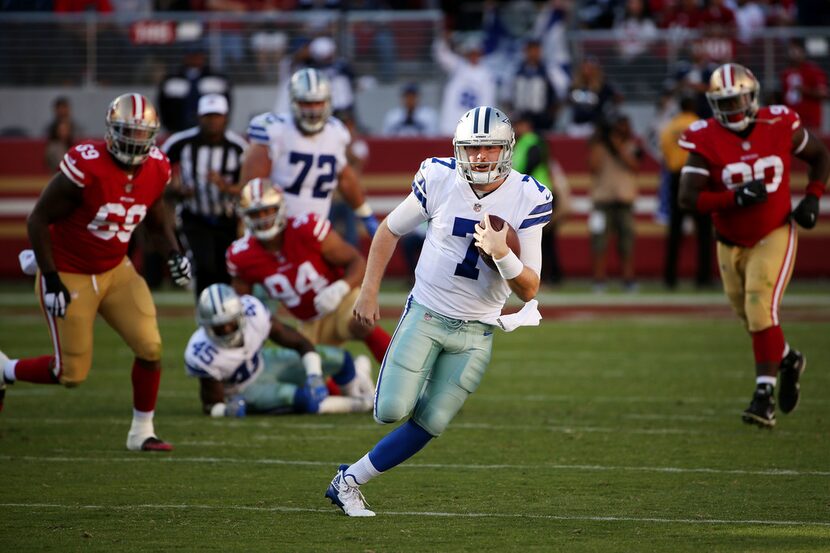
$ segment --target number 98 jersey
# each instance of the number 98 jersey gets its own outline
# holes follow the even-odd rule
[[[795,112],[784,106],[773,105],[761,108],[756,115],[754,126],[749,135],[744,138],[728,130],[712,118],[693,122],[677,142],[685,150],[697,153],[706,159],[709,173],[708,190],[717,191],[732,190],[753,180],[761,179],[766,183],[767,201],[757,205],[714,212],[712,218],[718,234],[730,242],[743,247],[751,247],[771,232],[787,222],[791,209],[791,196],[789,180],[793,134],[802,126],[799,117]]]
[[[107,150],[104,140],[82,142],[69,150],[60,163],[60,172],[82,190],[82,202],[69,216],[49,226],[55,264],[59,271],[86,274],[100,274],[117,266],[126,255],[129,241],[136,226],[143,220],[151,206],[159,199],[170,178],[170,165],[166,156],[154,146],[151,150],[149,156],[132,177],[117,165]]]
[[[288,217],[295,217],[307,212],[315,213],[322,219],[328,219],[331,203],[331,194],[338,184],[338,176],[346,165],[346,149],[351,139],[350,133],[338,119],[330,117],[321,131],[312,135],[301,134],[290,115],[276,115],[270,112],[253,117],[249,125],[248,136],[251,143],[263,145],[269,148],[272,165],[270,179],[284,191]]]

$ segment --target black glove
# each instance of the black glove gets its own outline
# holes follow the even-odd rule
[[[735,190],[735,203],[740,207],[744,207],[758,204],[766,202],[767,196],[766,186],[762,180],[753,180]]]
[[[802,227],[806,229],[812,229],[816,224],[819,212],[819,198],[812,194],[806,194],[793,211],[792,215],[796,222]]]
[[[71,298],[68,290],[62,282],[57,272],[50,272],[42,274],[45,282],[44,299],[44,307],[49,314],[55,317],[65,318],[67,307],[71,302]]]
[[[189,259],[176,251],[172,251],[167,261],[168,268],[172,279],[178,286],[184,286],[188,284],[191,279],[191,267]]]

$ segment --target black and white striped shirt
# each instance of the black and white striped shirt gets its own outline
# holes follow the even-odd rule
[[[208,174],[212,170],[222,175],[229,184],[238,182],[243,152],[247,144],[241,136],[227,129],[221,144],[207,144],[200,133],[200,127],[194,127],[171,135],[160,149],[170,158],[171,165],[178,165],[182,187],[195,191],[192,196],[182,199],[177,205],[177,213],[186,210],[192,214],[208,218],[221,217],[235,217],[235,197],[221,192],[208,179]]]

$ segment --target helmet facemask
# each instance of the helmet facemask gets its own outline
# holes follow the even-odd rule
[[[307,134],[314,134],[322,130],[332,113],[331,92],[331,84],[324,74],[314,68],[306,68],[298,71],[292,75],[289,85],[292,115],[297,125],[301,131]]]
[[[141,165],[147,158],[152,148],[155,144],[155,138],[161,126],[155,109],[144,96],[137,94],[125,94],[115,99],[111,104],[106,117],[106,133],[105,137],[108,151],[120,162],[129,166]]]
[[[483,106],[468,111],[460,120],[457,126],[453,142],[458,174],[473,187],[486,186],[506,177],[511,172],[513,150],[515,139],[511,123],[503,113],[494,108]],[[495,161],[483,161],[470,160],[471,148],[501,147],[498,157]]]
[[[197,306],[197,322],[204,329],[210,340],[221,347],[234,348],[241,347],[244,343],[244,333],[245,319],[241,300],[232,288],[226,284],[213,284],[201,292]]]

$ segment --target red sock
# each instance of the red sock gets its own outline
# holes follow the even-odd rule
[[[785,341],[783,333],[780,326],[773,326],[761,331],[751,333],[753,345],[753,349],[756,363],[769,363],[777,367],[781,361],[785,347]]]
[[[51,354],[37,357],[18,360],[15,369],[15,376],[16,380],[42,384],[58,384],[59,382],[57,377],[53,371],[53,365],[55,357]]]
[[[370,350],[378,362],[382,363],[383,359],[391,341],[391,336],[384,330],[377,325],[370,334],[364,338],[364,342]]]
[[[161,372],[159,362],[152,363],[135,359],[132,369],[133,403],[135,409],[139,411],[146,412],[154,411],[158,394]]]

